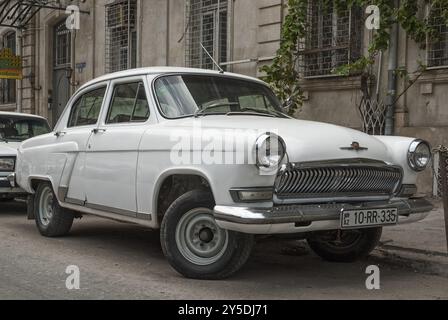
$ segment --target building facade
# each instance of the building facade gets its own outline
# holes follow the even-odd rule
[[[72,93],[84,83],[106,73],[137,67],[156,66],[183,66],[216,69],[214,61],[218,62],[224,70],[258,77],[263,76],[259,68],[271,62],[280,44],[281,27],[287,11],[286,0],[103,0],[61,1],[61,6],[76,5],[89,13],[80,13],[80,29],[73,31],[66,28],[67,14],[64,10],[42,9],[30,21],[24,31],[0,26],[0,47],[9,47],[23,57],[23,81],[0,80],[0,110],[16,110],[45,116],[54,125]],[[298,81],[304,90],[305,102],[297,118],[328,122],[359,129],[366,125],[382,130],[384,123],[383,108],[387,93],[387,72],[390,54],[386,51],[372,68],[373,79],[369,80],[368,89],[371,93],[367,94],[360,75],[336,76],[331,72],[339,66],[355,59],[366,52],[373,31],[366,29],[364,8],[354,8],[345,12],[330,9],[322,10],[316,2],[310,1],[308,10],[309,28],[306,39],[299,43],[300,58],[298,65],[301,77]],[[416,136],[426,139],[434,145],[448,144],[448,28],[436,14],[431,21],[438,26],[443,37],[436,43],[428,43],[427,48],[421,48],[406,36],[402,29],[398,33],[397,66],[411,70],[417,70],[421,61],[429,67],[396,102],[394,131],[396,135]],[[427,193],[432,192],[433,178],[429,173],[422,177],[420,184],[421,190]],[[408,80],[398,79],[397,93],[404,92],[408,85]]]

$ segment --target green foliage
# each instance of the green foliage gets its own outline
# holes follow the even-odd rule
[[[389,48],[390,31],[392,24],[397,23],[406,31],[408,36],[416,42],[421,48],[425,48],[427,40],[438,41],[439,31],[431,25],[431,15],[417,15],[428,5],[430,13],[437,13],[441,20],[448,25],[448,0],[401,0],[399,7],[395,7],[393,0],[311,0],[321,2],[323,9],[328,8],[331,2],[337,11],[347,10],[354,6],[365,8],[369,5],[377,5],[380,10],[380,29],[373,32],[373,38],[368,47],[367,54],[354,61],[350,62],[335,69],[334,74],[345,76],[355,73],[367,72],[374,63],[378,53]],[[308,28],[307,21],[307,12],[308,0],[288,0],[288,14],[285,19],[282,29],[280,47],[271,65],[262,67],[261,71],[266,73],[265,81],[269,83],[277,95],[284,100],[290,97],[292,99],[291,116],[300,108],[303,102],[303,93],[299,84],[299,75],[297,66],[298,56],[298,42],[305,37]],[[399,69],[396,74],[405,77],[409,76],[407,70]],[[418,70],[422,73],[426,68],[421,63]]]
[[[265,66],[260,70],[266,73],[265,81],[269,83],[278,97],[284,101],[289,97],[291,100],[290,114],[294,113],[303,102],[303,93],[297,81],[299,77],[297,69],[298,47],[297,47],[299,39],[304,37],[307,29],[307,0],[288,0],[288,4],[289,12],[285,19],[282,29],[281,38],[282,39],[280,47],[271,66]]]

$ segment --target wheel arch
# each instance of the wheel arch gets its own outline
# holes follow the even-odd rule
[[[166,171],[159,176],[155,185],[152,204],[153,210],[152,210],[156,225],[160,227],[160,222],[169,206],[180,196],[185,193],[197,189],[205,189],[210,191],[214,195],[213,189],[208,176],[203,171],[192,169],[175,169]],[[173,184],[175,184],[175,188],[171,188]]]

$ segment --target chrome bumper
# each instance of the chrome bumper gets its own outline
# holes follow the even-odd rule
[[[0,198],[1,198],[3,194],[3,197],[26,195],[26,191],[18,187],[17,186],[15,179],[15,174],[13,173],[5,177],[0,177]]]
[[[246,233],[259,234],[295,233],[324,230],[332,230],[340,228],[340,217],[343,210],[397,208],[399,213],[400,218],[399,223],[413,222],[421,220],[425,218],[433,208],[432,204],[428,200],[421,198],[416,199],[396,199],[388,201],[378,201],[350,204],[338,203],[340,204],[300,205],[288,205],[265,208],[231,207],[232,206],[216,206],[214,209],[214,216],[217,223],[220,227],[227,229]]]

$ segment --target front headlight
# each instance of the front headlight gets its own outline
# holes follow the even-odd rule
[[[410,167],[415,171],[419,172],[425,170],[431,162],[431,148],[428,142],[418,139],[412,142],[409,148],[408,155],[408,162]]]
[[[286,152],[286,147],[285,143],[283,139],[277,135],[273,133],[265,133],[257,139],[256,144],[256,150],[257,166],[261,168],[273,168],[279,166],[285,156]]]
[[[13,172],[15,167],[15,158],[0,158],[0,172]]]

